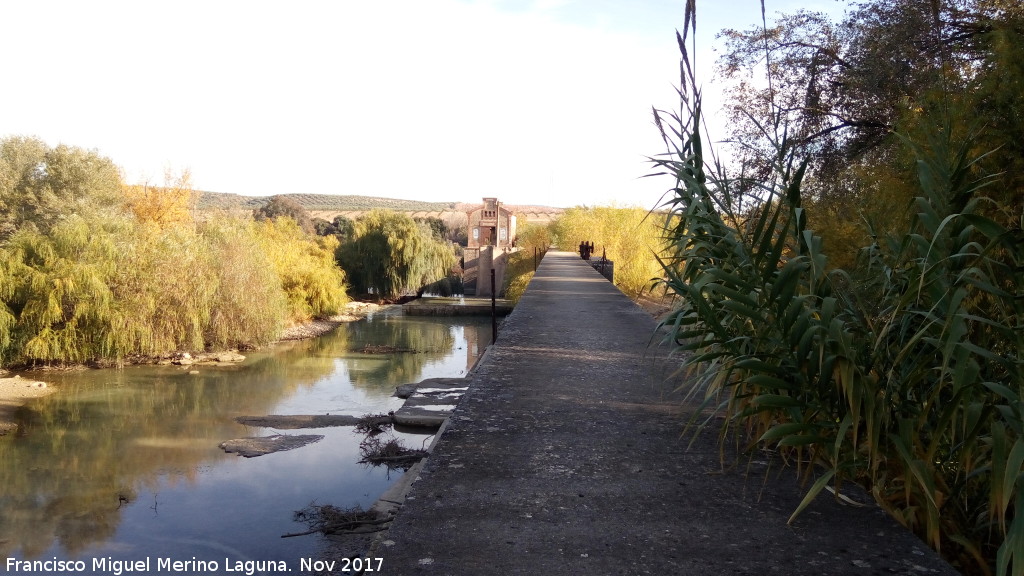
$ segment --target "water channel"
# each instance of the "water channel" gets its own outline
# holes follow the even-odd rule
[[[286,343],[250,355],[238,366],[197,366],[198,375],[176,366],[133,366],[118,370],[93,370],[45,374],[60,391],[33,402],[19,412],[19,435],[0,438],[0,549],[6,557],[28,560],[113,558],[127,560],[167,557],[183,560],[284,560],[293,565],[299,557],[315,557],[325,544],[319,535],[281,539],[283,534],[307,529],[293,520],[294,512],[313,503],[368,507],[401,474],[360,464],[359,443],[362,438],[349,427],[280,431],[239,425],[235,417],[274,414],[368,414],[394,410],[403,402],[392,396],[395,386],[428,378],[464,376],[490,342],[489,318],[403,316],[399,310],[380,313],[314,340]],[[228,439],[277,434],[324,434],[324,440],[297,449],[249,459],[222,452],[217,445]],[[405,444],[419,448],[430,436],[404,435]],[[384,346],[400,352],[367,353]]]

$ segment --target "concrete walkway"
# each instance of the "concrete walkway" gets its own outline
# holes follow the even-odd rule
[[[669,363],[658,358],[660,352],[650,347],[656,323],[574,253],[548,253],[530,286],[472,378],[473,383],[459,405],[375,556],[382,557],[384,575],[543,575],[844,574],[957,574],[918,540],[874,506],[841,505],[827,494],[820,497],[790,526],[785,522],[802,497],[794,471],[757,459],[723,471],[715,432],[706,433],[691,447],[681,433],[686,414],[673,390],[679,381],[666,379]]]

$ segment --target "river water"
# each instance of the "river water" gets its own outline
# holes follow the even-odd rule
[[[395,386],[428,378],[464,376],[490,342],[489,318],[410,317],[391,311],[349,324],[315,340],[280,344],[268,350],[252,353],[240,365],[220,367],[134,366],[118,370],[95,370],[45,374],[60,392],[34,401],[19,413],[20,434],[0,439],[0,549],[8,559],[83,560],[91,567],[92,559],[139,560],[163,558],[226,561],[285,560],[297,570],[297,558],[316,557],[324,545],[319,535],[281,539],[282,534],[305,531],[306,525],[293,520],[294,512],[312,504],[368,508],[401,473],[359,464],[359,435],[350,427],[278,431],[239,425],[235,417],[274,414],[348,414],[358,416],[397,409],[402,401],[392,396]],[[225,453],[217,445],[228,439],[277,434],[324,434],[324,440],[297,449],[249,459]],[[431,437],[395,433],[410,447],[419,447]],[[365,353],[366,345],[402,350],[394,353]]]

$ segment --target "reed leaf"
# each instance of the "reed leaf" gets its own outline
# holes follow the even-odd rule
[[[852,480],[867,489],[879,503],[962,569],[1024,576],[1024,519],[1019,512],[1024,481],[1024,408],[1024,231],[1006,228],[979,213],[982,192],[994,179],[978,170],[985,153],[973,153],[975,131],[953,129],[941,112],[921,141],[895,134],[917,158],[918,189],[906,227],[893,234],[878,237],[868,223],[872,243],[863,249],[859,267],[849,271],[830,271],[820,237],[807,227],[808,213],[802,204],[809,160],[796,155],[781,117],[748,118],[777,152],[770,165],[759,167],[762,179],[742,183],[758,195],[741,200],[732,192],[737,179],[704,156],[713,154],[701,135],[701,99],[692,77],[683,79],[681,113],[654,112],[667,152],[651,162],[676,180],[661,207],[666,210],[663,288],[679,296],[677,307],[662,323],[668,339],[680,348],[686,374],[700,375],[681,387],[702,391],[701,416],[690,419],[697,432],[719,420],[722,445],[730,434],[740,446],[773,448],[808,465],[803,476],[818,475],[790,521],[827,485]],[[720,410],[721,419],[705,413]]]

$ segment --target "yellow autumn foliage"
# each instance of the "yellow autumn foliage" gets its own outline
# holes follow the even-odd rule
[[[156,186],[148,183],[124,186],[124,194],[127,206],[139,221],[154,224],[161,227],[183,224],[191,224],[198,195],[192,188],[190,171],[185,170],[177,174],[167,168],[162,186]]]
[[[577,207],[566,210],[555,224],[557,243],[562,250],[575,251],[583,241],[592,242],[596,249],[591,258],[600,258],[604,253],[609,260],[614,261],[614,284],[631,297],[638,296],[651,285],[652,278],[660,277],[662,270],[655,256],[662,249],[663,217],[653,214],[641,208],[626,208],[611,206]]]
[[[257,242],[269,265],[278,275],[281,285],[287,297],[289,318],[293,321],[305,321],[315,317],[322,317],[337,314],[349,300],[346,290],[344,271],[337,266],[334,255],[339,243],[335,236],[312,237],[306,234],[295,221],[287,216],[253,223]]]

